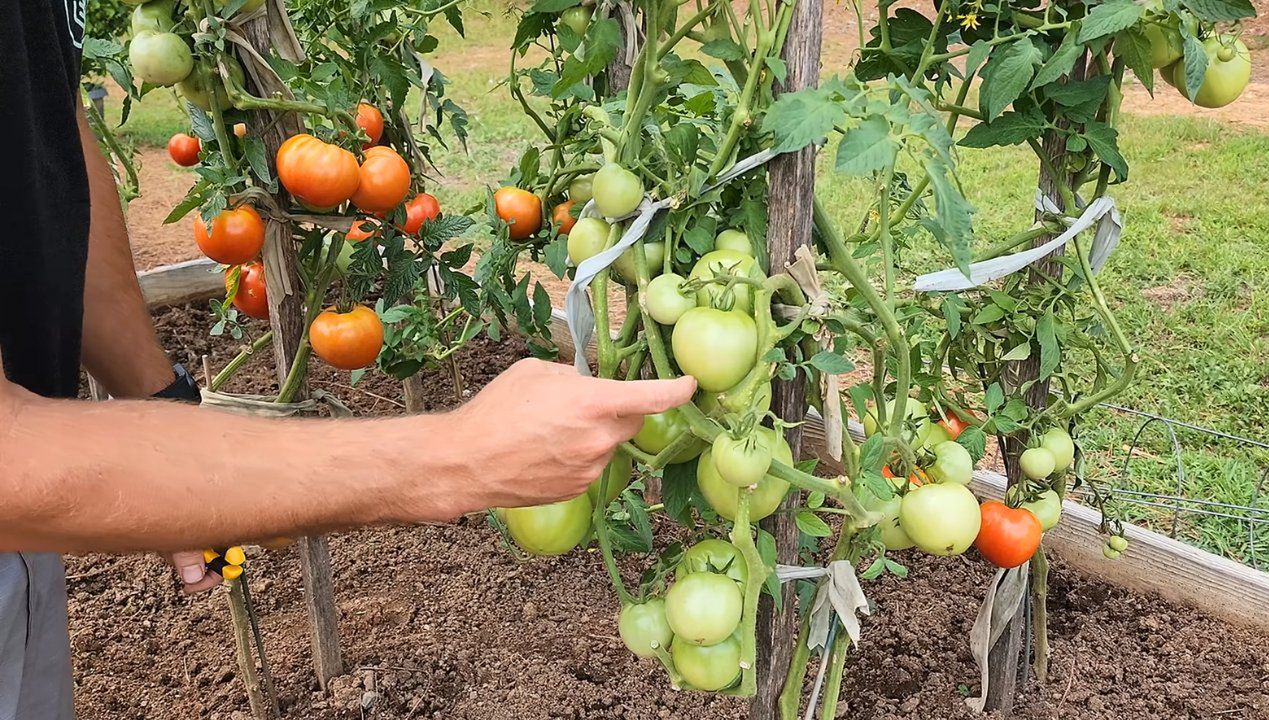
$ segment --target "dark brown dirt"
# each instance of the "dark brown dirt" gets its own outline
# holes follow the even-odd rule
[[[286,717],[318,720],[432,718],[479,720],[571,718],[676,718],[702,720],[745,717],[743,701],[671,690],[659,669],[626,653],[615,634],[616,603],[594,552],[522,562],[503,550],[495,533],[480,519],[468,518],[454,525],[374,529],[331,537],[347,675],[334,680],[329,694],[317,691],[308,662],[308,637],[295,554],[255,550],[250,559],[251,582]],[[1026,688],[1018,704],[1021,718],[1269,718],[1269,639],[1150,597],[1133,595],[1065,569],[1058,561],[1052,581],[1052,668],[1049,686]],[[72,642],[75,655],[78,717],[86,719],[247,718],[246,698],[238,682],[224,599],[219,591],[187,599],[178,593],[170,570],[156,558],[91,556],[68,561]],[[962,699],[978,685],[965,638],[990,571],[977,559],[936,559],[913,554],[902,558],[912,572],[907,581],[888,578],[867,585],[875,613],[864,621],[864,641],[848,663],[839,716],[857,719],[972,718]],[[207,338],[204,309],[198,306],[166,310],[155,316],[162,340],[176,359],[197,366],[201,354],[210,354],[216,368],[237,350],[235,341]],[[350,391],[346,375],[318,366],[313,383],[337,393],[361,415],[399,412],[400,385],[372,372]],[[520,343],[477,341],[461,354],[468,387],[477,388],[525,353]],[[275,386],[269,357],[246,367],[233,385],[265,392]],[[450,380],[441,372],[427,371],[423,383],[437,410],[453,405]],[[629,558],[628,571],[635,573],[640,559]]]

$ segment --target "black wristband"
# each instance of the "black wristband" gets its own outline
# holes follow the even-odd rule
[[[164,389],[151,396],[157,399],[169,399],[197,403],[201,402],[201,394],[195,379],[179,364],[175,364],[173,368],[174,374],[174,381]]]

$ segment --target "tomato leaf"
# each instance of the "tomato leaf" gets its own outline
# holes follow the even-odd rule
[[[1256,13],[1254,6],[1249,0],[1181,0],[1180,5],[1189,10],[1200,20],[1210,22],[1230,22],[1245,18],[1255,17]]]
[[[985,403],[986,409],[989,415],[994,415],[1004,402],[1004,395],[1003,390],[999,383],[992,383],[987,389],[985,393]]]
[[[806,504],[808,508],[815,509],[823,506],[825,499],[824,494],[819,492],[809,492],[806,498]]]
[[[758,528],[756,534],[756,547],[764,565],[769,568],[774,568],[778,560],[777,544],[773,535],[762,528]],[[764,581],[764,591],[772,596],[775,610],[779,612],[783,600],[779,580],[775,573],[771,571]]]
[[[942,299],[941,308],[947,326],[950,339],[955,340],[959,335],[961,328],[961,311],[966,309],[966,305],[959,295],[953,294],[948,294]]]
[[[813,537],[826,537],[831,536],[832,532],[828,525],[814,513],[808,510],[799,510],[795,516],[795,523],[799,530],[804,533]]]
[[[662,472],[662,499],[666,515],[683,525],[690,525],[692,521],[691,511],[693,495],[698,492],[696,481],[696,464],[694,461],[666,466]]]
[[[1040,346],[1039,380],[1043,380],[1048,378],[1058,366],[1061,358],[1061,350],[1057,337],[1056,326],[1057,322],[1054,313],[1050,310],[1039,319],[1036,326],[1036,338]]]
[[[970,245],[973,234],[972,215],[974,210],[950,176],[951,170],[938,156],[926,158],[925,168],[933,191],[937,226],[940,231],[936,236],[949,251],[956,266],[968,275],[972,254]],[[928,230],[929,224],[923,224]]]
[[[876,433],[868,438],[860,448],[860,467],[866,470],[879,471],[885,457],[885,436],[880,433]]]
[[[1182,22],[1181,31],[1183,38],[1183,60],[1185,72],[1185,95],[1190,98],[1194,98],[1203,83],[1209,61],[1206,51],[1203,45],[1187,27]]]
[[[1155,75],[1151,60],[1151,48],[1149,40],[1143,32],[1136,27],[1132,27],[1120,32],[1116,37],[1113,45],[1115,55],[1124,60],[1125,65],[1130,69],[1141,84],[1153,95],[1154,79]]]
[[[777,83],[781,84],[785,83],[787,76],[787,65],[781,58],[768,56],[765,61],[767,66],[770,70]]]
[[[645,553],[651,551],[653,544],[653,533],[646,507],[640,497],[628,492],[625,496],[625,507],[629,513],[631,524],[640,539],[642,546],[646,547]]]
[[[1031,84],[1031,89],[1036,89],[1054,82],[1069,74],[1077,60],[1084,51],[1084,47],[1076,43],[1073,34],[1065,34],[1062,42],[1054,52],[1037,72]]]
[[[744,59],[746,55],[745,51],[735,42],[729,38],[725,38],[708,42],[701,46],[700,51],[706,55],[724,61],[735,61]]]
[[[908,574],[908,571],[906,567],[889,559],[890,558],[882,557],[881,562],[886,570],[900,579],[906,578]]]
[[[889,481],[876,471],[871,469],[864,472],[861,477],[864,485],[875,497],[881,500],[888,500],[894,496],[895,488]]]
[[[1118,130],[1100,121],[1095,121],[1087,123],[1083,136],[1099,159],[1112,169],[1121,183],[1128,178],[1128,166],[1117,145]]]
[[[1001,357],[1001,361],[1021,361],[1027,359],[1031,354],[1031,344],[1029,339],[1013,347],[1008,353]]]
[[[979,462],[985,454],[986,448],[986,435],[978,426],[971,426],[964,429],[956,439],[956,442],[966,449],[970,454],[974,463]]]
[[[844,356],[828,350],[817,353],[809,361],[810,365],[823,373],[831,375],[839,375],[849,372],[855,368],[854,364]]]
[[[1072,80],[1065,83],[1051,85],[1044,88],[1043,93],[1044,97],[1060,105],[1067,107],[1073,107],[1093,101],[1100,103],[1106,96],[1110,82],[1110,75],[1099,75],[1085,80]]]
[[[1085,44],[1092,40],[1114,34],[1137,23],[1143,13],[1143,6],[1130,0],[1113,0],[1095,6],[1083,21],[1078,39],[1081,44]]]
[[[1029,104],[1025,111],[1007,111],[990,123],[980,123],[970,129],[958,144],[964,147],[977,148],[1017,145],[1040,137],[1049,123],[1034,104]]]
[[[993,323],[1003,318],[1006,312],[997,305],[991,304],[984,307],[977,312],[972,319],[971,323],[977,325],[983,325]]]
[[[563,279],[567,270],[568,261],[567,244],[567,235],[559,235],[545,248],[545,260],[548,267],[557,278]]]
[[[855,176],[866,176],[882,171],[894,163],[899,147],[890,134],[890,123],[879,114],[867,118],[858,125],[847,130],[839,144],[836,159],[836,171]]]
[[[983,71],[980,93],[980,108],[989,122],[1001,113],[1004,109],[1021,96],[1033,77],[1035,65],[1041,61],[1041,52],[1028,36],[1021,39],[999,46],[994,50]]]
[[[824,140],[846,116],[846,110],[835,101],[831,92],[821,88],[809,88],[796,92],[783,95],[768,108],[763,120],[763,131],[774,135],[776,150],[782,152],[797,150]]]

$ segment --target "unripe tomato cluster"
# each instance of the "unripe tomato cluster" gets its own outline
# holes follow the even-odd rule
[[[1066,473],[1073,463],[1075,446],[1068,432],[1055,426],[1036,436],[1034,445],[1023,452],[1018,460],[1026,482],[1010,489],[1005,502],[989,500],[980,504],[968,487],[975,466],[969,451],[955,440],[968,425],[964,418],[954,414],[940,420],[929,416],[924,405],[913,398],[905,402],[903,432],[918,455],[919,466],[905,481],[894,476],[887,466],[883,471],[897,493],[890,498],[873,497],[867,504],[882,517],[878,524],[881,541],[889,551],[915,547],[933,555],[961,555],[973,544],[988,562],[1002,568],[1017,567],[1031,558],[1039,547],[1043,533],[1056,525],[1061,515],[1061,498],[1050,482]],[[871,436],[879,430],[878,419],[871,409],[864,416],[865,433]],[[886,404],[888,417],[893,414],[895,405],[893,399]]]
[[[1250,82],[1252,66],[1250,51],[1243,41],[1234,35],[1220,34],[1200,26],[1197,20],[1184,11],[1177,13],[1166,12],[1159,8],[1146,14],[1143,31],[1150,44],[1152,66],[1157,69],[1161,78],[1194,104],[1206,108],[1220,108],[1237,100]],[[1192,97],[1187,85],[1184,52],[1184,34],[1201,38],[1202,49],[1207,61],[1201,84]]]

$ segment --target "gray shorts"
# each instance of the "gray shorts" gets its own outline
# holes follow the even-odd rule
[[[63,564],[59,555],[46,553],[0,553],[0,720],[73,720],[71,667],[67,623],[67,601]]]

